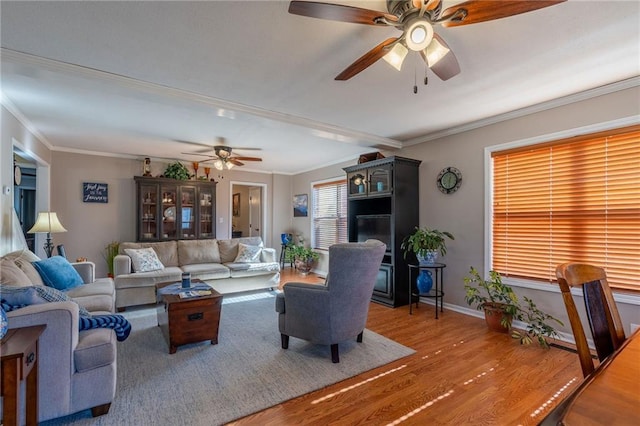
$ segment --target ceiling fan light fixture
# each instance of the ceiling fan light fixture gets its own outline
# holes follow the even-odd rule
[[[409,23],[405,30],[407,47],[414,51],[420,51],[425,49],[432,41],[434,32],[431,24],[426,19],[415,19]]]
[[[396,43],[392,49],[385,55],[383,57],[384,60],[400,72],[404,60],[408,53],[408,49],[401,43]]]
[[[223,170],[224,168],[224,162],[222,160],[218,159],[213,164],[214,167],[218,170]]]
[[[441,44],[438,40],[434,38],[430,44],[424,49],[424,54],[427,59],[427,63],[430,68],[437,63],[443,58],[450,52],[449,48]]]

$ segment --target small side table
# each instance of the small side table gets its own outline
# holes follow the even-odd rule
[[[288,244],[281,244],[281,249],[280,260],[281,268],[285,267],[287,252],[290,251],[290,245]],[[289,260],[291,269],[293,266],[293,259],[290,256]]]
[[[38,421],[38,340],[40,336],[45,329],[47,325],[38,325],[27,327],[9,329],[0,344],[2,380],[3,412],[3,425],[8,426],[18,425],[20,417],[19,413],[20,403],[20,384],[22,380],[26,380],[26,426],[37,425]]]
[[[443,300],[444,296],[443,285],[443,279],[445,264],[441,263],[435,263],[431,264],[409,264],[409,297],[410,313],[411,315],[414,297],[416,302],[416,309],[418,306],[420,297],[427,297],[435,299],[435,318],[438,319],[438,299],[440,302],[440,312],[443,312]],[[434,271],[433,282],[433,287],[429,293],[419,293],[417,287],[416,280],[419,272],[423,270],[430,270]],[[418,274],[415,273],[417,270]]]

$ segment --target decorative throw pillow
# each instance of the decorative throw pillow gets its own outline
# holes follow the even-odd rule
[[[25,274],[23,270],[18,267],[13,260],[4,259],[0,261],[0,283],[7,285],[20,286],[29,286],[33,285],[29,277]]]
[[[155,251],[151,248],[145,248],[141,249],[125,249],[126,254],[131,257],[133,265],[134,272],[149,272],[164,269],[164,265],[160,261]]]
[[[84,284],[82,278],[72,265],[64,258],[60,256],[52,256],[54,257],[33,262],[33,265],[40,275],[45,285],[60,290],[67,290]]]
[[[43,286],[33,286],[25,287],[0,285],[0,290],[3,306],[8,305],[15,308],[31,305],[52,302],[69,301],[77,303],[64,293],[54,288]],[[79,305],[79,314],[82,316],[91,317],[91,313]]]
[[[17,266],[26,274],[30,281],[34,285],[38,285],[42,286],[44,283],[38,272],[31,262],[42,260],[32,252],[26,249],[24,250],[16,251],[3,256],[3,259],[12,259]]]
[[[262,247],[256,246],[247,245],[240,243],[238,245],[238,253],[234,261],[236,263],[256,263],[260,262],[260,256],[262,251]]]

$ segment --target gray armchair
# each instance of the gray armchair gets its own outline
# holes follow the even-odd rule
[[[290,335],[317,344],[331,345],[332,362],[339,363],[338,343],[356,337],[358,342],[362,342],[362,337],[368,314],[369,305],[377,275],[387,246],[378,240],[369,240],[363,243],[349,243],[332,245],[329,249],[329,269],[325,285],[291,282],[284,284],[283,291],[276,299],[276,310],[279,314],[279,330],[281,334],[282,349],[287,349]]]

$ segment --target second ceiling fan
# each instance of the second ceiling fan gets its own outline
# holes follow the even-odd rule
[[[373,64],[382,58],[399,70],[409,51],[418,52],[428,67],[442,80],[447,80],[461,72],[457,59],[447,44],[432,28],[436,25],[449,27],[465,25],[488,21],[528,12],[561,3],[567,0],[469,0],[450,7],[442,11],[442,0],[386,0],[388,12],[384,12],[342,5],[318,2],[302,1],[291,1],[288,13],[304,16],[353,23],[387,27],[391,26],[403,31],[399,37],[387,39],[363,55],[338,75],[334,80],[348,80]]]
[[[209,158],[200,161],[200,163],[211,161],[213,161],[213,166],[219,170],[230,169],[235,166],[242,166],[244,165],[243,161],[262,161],[262,159],[258,157],[239,156],[232,154],[232,147],[225,145],[218,145],[212,146],[206,145],[209,149],[213,148],[214,155],[200,152],[183,152],[183,154],[204,156]],[[258,148],[235,148],[239,150],[261,150]],[[224,142],[224,138],[218,138],[218,142]],[[205,144],[188,142],[192,144],[203,145]]]

